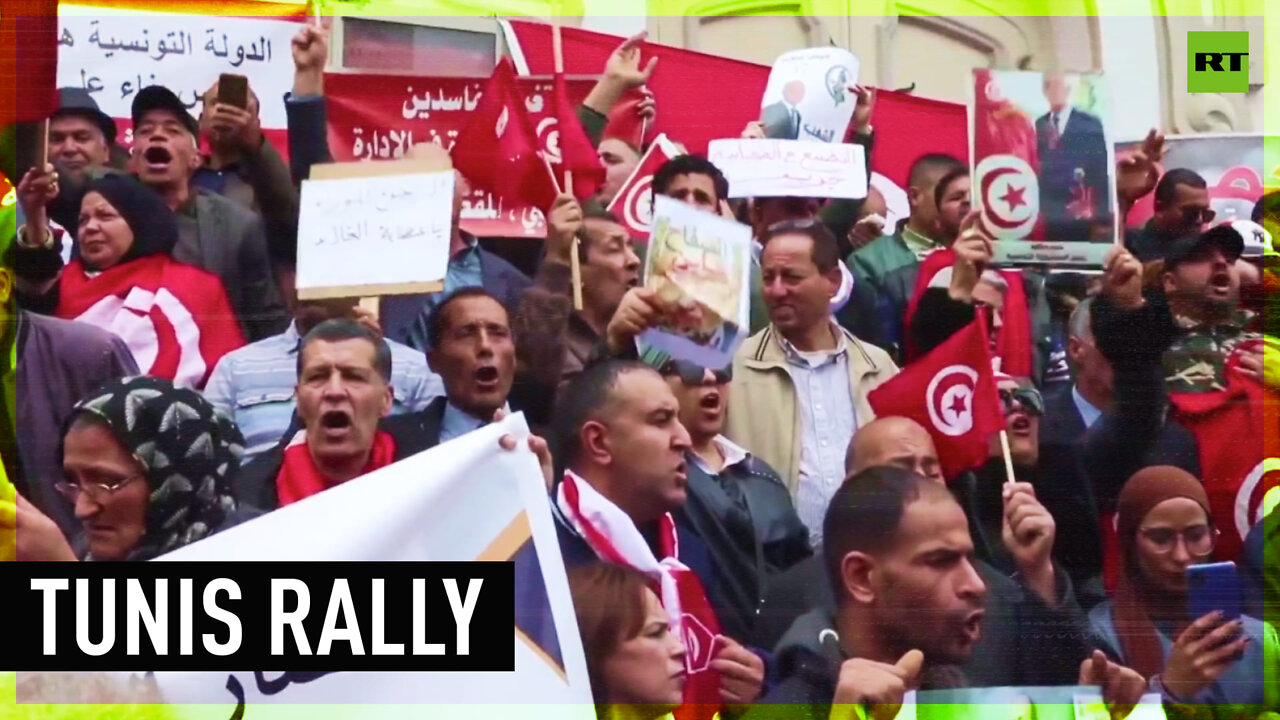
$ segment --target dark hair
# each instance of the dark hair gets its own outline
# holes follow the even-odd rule
[[[652,188],[654,196],[666,194],[676,176],[698,174],[710,177],[713,181],[717,196],[716,201],[728,199],[729,191],[729,183],[723,174],[717,167],[704,157],[691,154],[685,154],[672,159],[663,164],[655,173],[652,180]]]
[[[945,488],[911,471],[893,466],[869,467],[847,479],[837,490],[830,502],[823,523],[825,561],[832,587],[838,601],[843,593],[841,565],[845,556],[852,552],[879,554],[893,548],[901,519],[907,507],[927,494],[949,494]]]
[[[558,469],[562,469],[575,462],[580,451],[580,431],[587,422],[597,419],[603,410],[611,403],[619,378],[625,373],[641,371],[658,374],[652,367],[639,361],[608,358],[590,364],[558,393],[555,411],[552,418],[552,433]]]
[[[625,642],[637,636],[644,629],[645,611],[644,591],[650,587],[650,581],[645,575],[631,568],[604,562],[593,562],[587,565],[567,568],[569,584],[593,696],[599,705],[603,705],[609,691],[603,675],[604,662]]]
[[[821,220],[815,219],[790,220],[777,223],[767,228],[760,239],[761,247],[766,247],[773,238],[783,235],[802,235],[808,237],[813,243],[811,258],[821,273],[826,273],[836,268],[840,260],[839,253],[839,246],[835,237]]]
[[[444,334],[447,329],[446,316],[446,309],[456,301],[468,298],[486,297],[492,300],[502,307],[510,321],[510,314],[502,300],[480,286],[471,286],[457,289],[447,295],[432,309],[427,318],[426,325],[427,343],[429,348],[438,348]]]
[[[1275,221],[1280,221],[1280,191],[1273,191],[1263,195],[1254,205],[1251,216],[1251,220],[1256,223],[1262,223],[1264,216],[1269,216]]]
[[[950,155],[941,153],[930,153],[921,156],[912,163],[909,171],[908,186],[914,186],[922,183],[926,174],[931,174],[935,172],[948,172],[957,168],[967,167],[962,161]]]
[[[375,348],[374,368],[387,383],[391,382],[392,360],[390,348],[382,337],[355,321],[347,318],[338,318],[324,321],[312,328],[302,339],[299,345],[297,355],[297,374],[300,379],[303,371],[305,350],[313,342],[320,341],[332,343],[360,339],[367,341]]]
[[[941,209],[943,199],[949,189],[949,186],[959,179],[970,176],[969,169],[965,166],[959,166],[950,170],[940,178],[935,188],[934,196],[936,208]]]
[[[1186,168],[1174,168],[1165,172],[1156,185],[1154,192],[1154,200],[1157,206],[1165,206],[1174,201],[1176,196],[1176,186],[1185,185],[1199,189],[1207,188],[1207,184],[1203,177],[1194,171]]]
[[[609,222],[619,225],[624,225],[618,216],[598,204],[588,204],[583,206],[583,224],[577,232],[577,236],[580,241],[578,245],[578,258],[580,263],[586,263],[588,256],[588,247],[591,242],[587,229],[585,221],[591,219]]]

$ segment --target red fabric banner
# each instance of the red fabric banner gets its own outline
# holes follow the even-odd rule
[[[939,153],[950,155],[967,164],[969,159],[967,110],[964,105],[925,98],[898,92],[882,91],[877,94],[876,104],[872,116],[872,124],[878,137],[873,152],[873,169],[904,189],[908,188],[910,166],[924,154]]]
[[[487,78],[436,78],[423,76],[327,73],[325,83],[328,106],[328,141],[336,161],[398,158],[416,143],[435,142],[450,150],[479,104]],[[544,237],[546,227],[544,210],[494,196],[485,190],[477,190],[463,202],[461,228],[478,236],[509,237]],[[524,95],[525,108],[533,122],[543,151],[553,144],[559,147],[559,132],[552,101],[553,84],[550,78],[517,78],[517,86]],[[579,106],[594,84],[594,78],[568,78],[567,89],[573,107]]]
[[[57,79],[58,35],[57,0],[5,0],[0,11],[0,126],[21,122],[42,121],[57,108]]]

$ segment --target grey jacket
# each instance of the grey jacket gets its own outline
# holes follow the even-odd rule
[[[197,266],[219,277],[223,283],[243,331],[250,342],[277,334],[284,330],[290,320],[275,284],[262,222],[258,215],[231,200],[203,189],[193,188],[192,200],[178,212],[179,240],[172,253],[175,260]]]

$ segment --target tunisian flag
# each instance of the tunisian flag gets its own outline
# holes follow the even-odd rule
[[[963,472],[983,464],[988,460],[988,436],[1004,428],[1004,419],[996,388],[988,345],[985,322],[979,313],[974,321],[928,354],[904,368],[899,374],[870,393],[867,399],[877,417],[902,416],[919,422],[931,435],[937,449],[943,474],[949,480]]]
[[[610,203],[607,209],[618,217],[633,239],[647,243],[652,227],[653,194],[652,187],[653,176],[666,162],[683,154],[664,134],[656,138],[633,172]]]
[[[563,73],[556,73],[553,82],[553,101],[558,130],[559,166],[554,166],[561,176],[556,180],[564,187],[565,172],[572,172],[573,188],[563,188],[577,199],[590,198],[598,192],[605,179],[605,171],[594,146],[586,135],[578,119]]]
[[[503,198],[522,201],[541,209],[550,208],[556,196],[556,187],[545,160],[540,153],[537,133],[524,105],[524,97],[516,85],[514,71],[509,58],[504,57],[496,67],[469,122],[459,133],[451,153],[454,167],[475,185]]]
[[[174,261],[166,255],[149,255],[113,267],[93,277],[89,276],[78,258],[70,260],[60,279],[59,302],[55,313],[58,317],[86,322],[115,333],[126,343],[144,374],[171,380],[179,387],[202,388],[220,357],[246,344],[220,279],[198,268]]]
[[[5,0],[0,6],[0,126],[21,122],[41,121],[50,116],[59,104],[56,90],[58,33],[57,0]]]
[[[1169,397],[1175,409],[1175,419],[1195,434],[1199,448],[1203,483],[1209,499],[1214,524],[1221,534],[1214,554],[1221,561],[1236,560],[1248,531],[1264,516],[1264,495],[1280,486],[1280,418],[1277,414],[1278,397],[1254,380],[1237,373],[1240,350],[1227,361],[1227,388],[1222,391],[1203,393],[1171,393]]]
[[[1025,289],[1020,271],[999,270],[1008,287],[1005,294],[1002,314],[1002,324],[997,341],[998,356],[1001,360],[1001,371],[1015,377],[1031,377],[1033,370],[1031,331],[1031,321]],[[919,355],[911,339],[910,329],[920,300],[939,271],[954,266],[955,253],[950,248],[933,251],[924,259],[918,272],[916,287],[907,308],[904,321],[907,362],[914,360]]]

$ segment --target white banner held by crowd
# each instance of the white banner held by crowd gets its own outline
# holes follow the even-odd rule
[[[731,198],[784,196],[789,197],[841,198],[856,199],[866,197],[868,185],[864,147],[856,144],[829,144],[784,140],[736,139],[713,140],[708,146],[708,158],[728,178]]]
[[[515,561],[515,671],[510,673],[444,672],[289,674],[276,667],[230,673],[155,673],[164,700],[180,707],[184,720],[227,720],[243,699],[245,720],[309,717],[286,706],[301,704],[343,705],[329,710],[345,720],[395,720],[423,716],[423,709],[403,705],[432,705],[428,713],[433,720],[493,717],[496,703],[520,704],[519,718],[594,719],[589,680],[541,468],[527,446],[528,428],[521,413],[423,453],[275,511],[156,560],[184,562],[243,560],[310,562],[445,561]],[[500,449],[499,438],[506,433],[520,438],[516,451]]]
[[[292,88],[294,72],[290,41],[300,26],[297,22],[274,18],[246,18],[152,12],[62,4],[59,9],[58,87],[76,87],[88,90],[103,112],[116,119],[130,119],[133,99],[140,89],[152,85],[164,85],[176,93],[196,118],[200,114],[203,94],[223,73],[245,75],[260,101],[262,128],[283,130],[287,125],[282,97]],[[122,133],[121,143],[131,145],[131,134]]]

